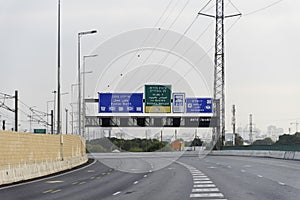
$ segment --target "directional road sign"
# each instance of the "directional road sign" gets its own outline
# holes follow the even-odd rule
[[[170,113],[171,111],[171,85],[145,85],[145,112],[148,113]]]
[[[213,99],[211,98],[186,98],[186,112],[189,113],[212,113],[213,111]]]
[[[143,113],[143,93],[99,93],[99,113]]]

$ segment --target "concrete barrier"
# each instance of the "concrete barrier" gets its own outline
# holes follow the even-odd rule
[[[40,134],[20,133],[5,131],[0,131],[0,185],[36,178],[72,168],[87,162],[87,157],[85,151],[85,140],[81,137],[73,135],[50,135]]]
[[[256,157],[260,157],[273,158],[291,160],[300,160],[300,152],[286,151],[274,151],[256,150],[226,150],[222,151],[213,151],[209,153],[209,155],[213,155],[230,156],[241,156]]]

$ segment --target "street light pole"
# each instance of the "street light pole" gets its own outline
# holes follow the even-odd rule
[[[93,30],[91,31],[79,32],[78,35],[78,115],[79,131],[79,135],[81,135],[81,53],[80,42],[81,36],[91,34],[97,33],[97,30]]]
[[[97,54],[92,54],[94,55],[89,55],[83,56],[83,73],[82,71],[83,77],[83,96],[82,94],[83,98],[83,121],[82,134],[85,138],[85,124],[86,118],[85,120],[86,114],[86,109],[85,94],[85,74],[88,73],[92,73],[92,71],[86,72],[85,69],[86,58],[90,58],[98,56]]]
[[[61,125],[60,121],[61,113],[61,99],[60,82],[60,0],[58,0],[58,49],[57,54],[58,52],[57,59],[57,65],[58,69],[57,80],[58,81],[57,84],[58,99],[57,116],[57,134],[60,134],[61,132]]]

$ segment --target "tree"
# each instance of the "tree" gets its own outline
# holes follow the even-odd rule
[[[237,136],[235,140],[235,145],[238,146],[242,146],[244,142],[243,138],[238,134],[237,135]]]
[[[284,145],[293,144],[300,144],[300,133],[298,132],[293,135],[290,135],[286,134],[279,136],[279,140],[275,143],[278,144]]]
[[[196,137],[195,137],[190,146],[192,147],[193,146],[202,146],[203,143],[200,138]]]
[[[268,137],[262,140],[257,140],[253,142],[253,145],[270,145],[274,144],[274,143],[270,137]]]

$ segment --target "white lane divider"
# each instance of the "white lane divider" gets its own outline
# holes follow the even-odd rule
[[[190,198],[194,199],[209,200],[226,200],[223,195],[216,186],[204,173],[197,169],[189,165],[177,161],[177,163],[178,163],[188,168],[193,177],[193,188],[191,194],[190,193]],[[210,167],[209,168],[213,169],[216,167]]]
[[[112,195],[115,196],[121,193],[121,191],[117,191],[119,192],[116,192]]]
[[[282,182],[279,182],[277,183],[283,186],[287,185],[286,184]]]

